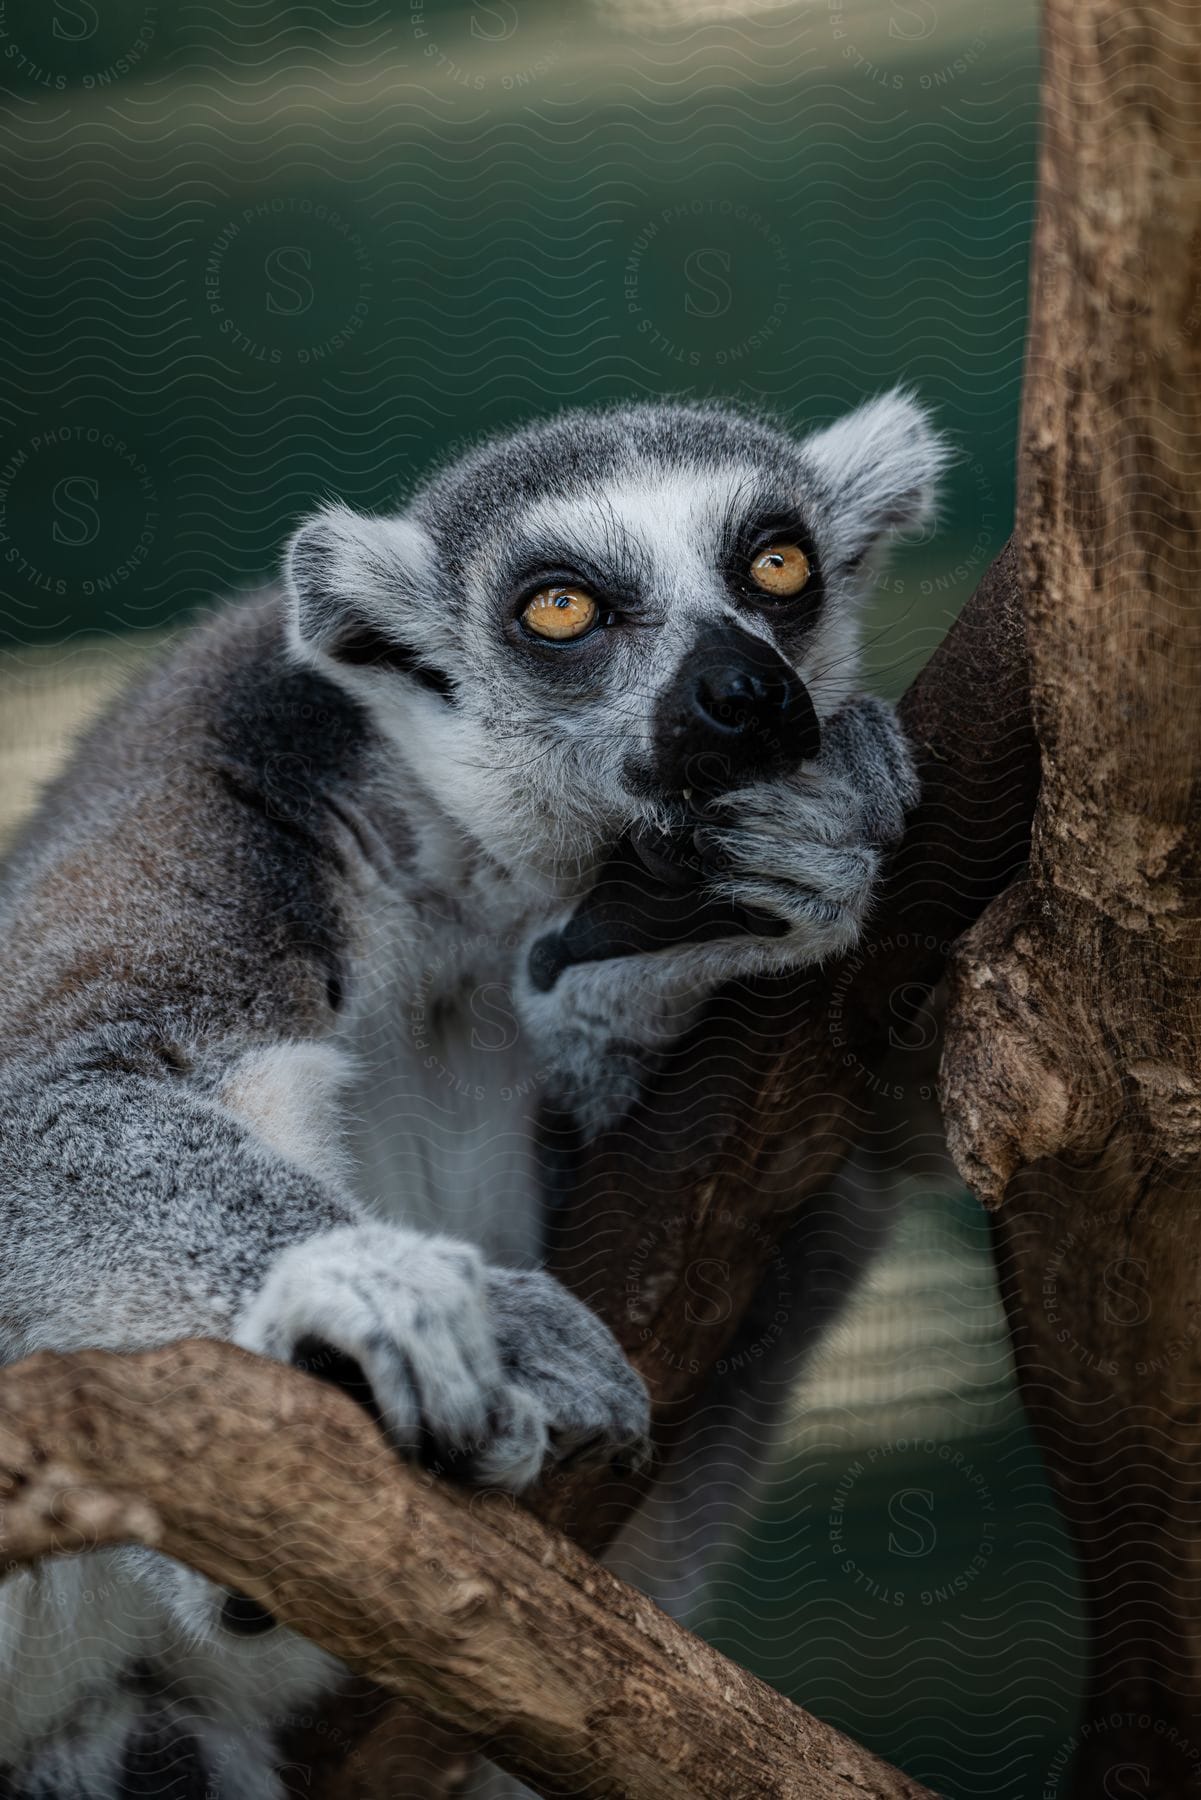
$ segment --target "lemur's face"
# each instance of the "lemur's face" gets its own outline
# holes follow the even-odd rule
[[[799,443],[766,424],[723,409],[648,405],[604,413],[575,412],[472,453],[421,490],[405,514],[381,520],[330,508],[300,529],[288,559],[297,643],[363,697],[440,805],[495,853],[570,863],[589,860],[640,820],[669,824],[697,792],[728,790],[789,773],[819,753],[821,724],[853,690],[857,677],[857,614],[874,558],[888,536],[927,517],[945,450],[912,400],[894,393]]]

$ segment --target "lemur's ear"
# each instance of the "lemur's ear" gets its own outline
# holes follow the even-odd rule
[[[928,524],[933,517],[939,476],[954,454],[947,440],[933,429],[928,413],[909,392],[899,388],[866,403],[830,427],[805,440],[801,450],[812,467],[837,540],[837,560],[845,565],[859,562],[892,533]]]
[[[373,518],[333,504],[305,521],[290,540],[285,557],[285,579],[291,603],[290,633],[294,649],[309,657],[317,655],[345,668],[403,672],[448,700],[453,696],[454,683],[414,638],[413,626],[420,624],[408,602],[421,591],[433,563],[434,545],[422,528],[404,518]]]

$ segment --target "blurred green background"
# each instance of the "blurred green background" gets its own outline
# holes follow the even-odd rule
[[[5,378],[0,415],[0,641],[9,824],[60,752],[63,734],[159,633],[222,590],[268,576],[296,516],[331,493],[379,509],[395,503],[426,466],[478,437],[565,404],[664,394],[731,395],[815,423],[900,380],[918,389],[958,447],[938,533],[905,547],[877,589],[868,637],[874,684],[896,693],[924,661],[1010,529],[1035,149],[1037,44],[1030,0],[580,1],[568,10],[531,0],[332,0],[284,5],[277,0],[32,0],[0,8],[6,178],[1,217]],[[955,1800],[1041,1800],[1065,1790],[1080,1675],[1079,1610],[1070,1558],[1016,1403],[981,1215],[956,1186],[915,1186],[894,1249],[797,1399],[793,1432],[756,1527],[721,1581],[709,1627],[721,1646]]]
[[[33,0],[0,13],[0,76],[7,84],[4,320],[7,374],[0,470],[0,631],[19,641],[162,626],[224,587],[271,572],[290,523],[323,493],[385,508],[431,460],[475,437],[567,403],[669,393],[732,394],[815,422],[900,379],[916,385],[960,447],[939,537],[904,556],[881,599],[880,679],[901,686],[1009,530],[1034,148],[1036,52],[1028,0],[825,0],[743,7],[716,0],[585,0],[568,11],[530,0],[453,5],[427,0],[168,5],[165,0]]]

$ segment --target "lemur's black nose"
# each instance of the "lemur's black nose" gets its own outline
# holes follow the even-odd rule
[[[733,664],[699,676],[694,691],[694,706],[704,722],[719,732],[731,735],[742,735],[754,729],[760,720],[779,710],[783,699],[783,683],[766,680],[763,675]]]
[[[820,753],[820,727],[809,694],[799,676],[769,643],[731,623],[709,626],[698,638],[659,703],[656,714],[656,774],[660,785],[669,792],[690,789],[711,794],[783,773]]]

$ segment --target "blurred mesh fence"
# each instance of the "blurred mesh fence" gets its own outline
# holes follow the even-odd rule
[[[1004,1322],[992,1273],[984,1216],[968,1195],[945,1180],[907,1182],[893,1240],[795,1392],[785,1442],[758,1515],[718,1580],[706,1632],[729,1654],[954,1800],[1045,1800],[1066,1791],[1082,1665],[1080,1610],[1072,1560],[1016,1399]],[[162,637],[77,638],[66,646],[0,650],[0,850],[82,726],[155,651]]]

